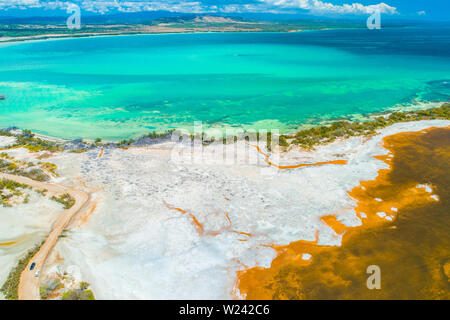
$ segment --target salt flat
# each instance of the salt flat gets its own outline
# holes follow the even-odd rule
[[[388,167],[385,163],[372,157],[389,153],[381,145],[382,137],[404,131],[417,131],[433,126],[450,126],[450,121],[422,121],[396,124],[381,131],[372,138],[357,137],[318,147],[315,151],[292,151],[282,155],[280,162],[287,164],[342,159],[349,161],[347,165],[326,165],[279,171],[273,177],[262,174],[265,164],[248,164],[243,161],[232,165],[191,163],[187,165],[172,160],[174,144],[170,143],[148,147],[123,149],[107,149],[101,159],[96,150],[80,155],[64,153],[51,160],[58,164],[68,181],[80,176],[88,186],[101,189],[101,201],[87,222],[73,227],[70,237],[60,240],[55,250],[64,260],[64,264],[78,266],[84,280],[90,282],[98,299],[229,299],[239,294],[235,292],[236,271],[256,266],[268,267],[276,254],[270,245],[283,245],[300,240],[314,240],[317,235],[320,245],[339,245],[342,237],[320,220],[321,215],[334,214],[344,225],[355,226],[362,224],[353,209],[355,201],[346,193],[362,181],[374,179],[380,169]],[[245,143],[239,142],[237,148],[246,148]],[[258,152],[252,147],[249,152]]]
[[[127,149],[105,149],[100,159],[98,149],[81,154],[65,152],[56,154],[45,160],[57,164],[59,176],[53,182],[90,191],[97,205],[88,217],[78,217],[70,227],[66,237],[59,240],[43,273],[48,275],[59,270],[80,270],[77,278],[90,282],[97,299],[228,299],[239,296],[236,286],[236,272],[256,266],[269,267],[276,254],[273,245],[285,245],[298,240],[318,240],[318,244],[339,246],[342,237],[319,218],[333,213],[346,226],[357,226],[362,223],[354,210],[355,201],[346,193],[364,180],[372,180],[387,164],[373,157],[389,153],[380,143],[385,136],[406,131],[418,131],[426,128],[450,126],[450,121],[437,120],[394,124],[372,137],[356,137],[319,146],[313,151],[295,149],[269,159],[283,165],[339,160],[347,160],[347,165],[333,164],[286,170],[266,171],[269,167],[257,149],[242,141],[231,147],[247,155],[226,164],[210,157],[221,152],[223,145],[206,146],[204,162],[183,162],[177,155],[190,153],[189,146],[171,142],[145,147],[134,147]],[[21,239],[21,245],[1,248],[1,263],[8,267],[2,269],[0,280],[4,278],[20,256],[45,234],[61,209],[59,205],[45,198],[35,196],[29,204],[0,210],[2,240]],[[13,149],[6,152],[19,160],[33,161],[37,157],[24,149]],[[257,164],[247,159],[258,159]]]

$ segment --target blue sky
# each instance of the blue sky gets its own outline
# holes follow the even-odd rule
[[[34,13],[38,12],[43,14],[65,10],[68,2],[78,4],[84,12],[107,14],[119,12],[166,11],[192,13],[204,13],[237,15],[241,13],[259,13],[304,14],[319,16],[345,17],[355,15],[366,15],[378,9],[381,13],[395,17],[428,19],[437,20],[450,20],[450,0],[73,0],[69,1],[63,0],[0,0],[0,15],[21,15],[29,11]]]

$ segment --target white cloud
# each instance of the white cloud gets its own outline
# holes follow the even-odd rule
[[[396,8],[383,3],[365,6],[359,3],[337,5],[327,2],[319,0],[258,0],[260,3],[244,4],[236,4],[220,5],[220,1],[218,0],[216,4],[205,4],[200,0],[196,1],[182,0],[87,0],[52,0],[48,1],[42,0],[0,0],[0,9],[6,9],[17,8],[21,9],[32,8],[59,9],[63,9],[67,8],[68,3],[74,3],[79,5],[83,10],[92,12],[105,13],[115,10],[125,12],[155,11],[159,10],[177,12],[204,13],[210,13],[219,12],[230,13],[251,12],[292,13],[299,9],[306,10],[314,14],[370,14],[377,10],[385,14],[393,14],[397,13]]]
[[[119,1],[115,0],[105,1],[84,0],[80,5],[82,9],[88,11],[105,13],[112,10],[117,10],[123,12],[157,11],[188,12],[199,13],[204,12],[208,9],[202,5],[201,2],[195,1],[177,1],[173,0],[159,1]]]
[[[79,5],[83,10],[92,12],[105,13],[114,10],[124,12],[157,11],[159,10],[177,12],[186,12],[199,13],[211,11],[210,6],[204,6],[201,2],[197,1],[169,0],[152,1],[140,0],[131,1],[123,0],[105,0],[101,1],[95,0],[75,0],[63,1],[57,0],[53,1],[35,0],[0,0],[0,9],[21,9],[32,8],[55,9],[64,9],[68,7],[68,4],[73,3]]]
[[[0,9],[9,8],[9,7],[13,8],[17,8],[21,9],[22,8],[26,8],[41,7],[41,4],[39,0],[0,0]]]
[[[347,14],[369,14],[374,12],[378,9],[381,13],[388,14],[393,14],[397,13],[396,8],[383,3],[372,5],[368,5],[366,6],[359,3],[346,4],[340,5],[335,5],[331,3],[318,0],[258,0],[275,7],[288,8],[295,8],[307,10],[313,13],[324,13]]]
[[[426,14],[426,12],[424,11],[419,11],[416,13],[420,16],[425,16]]]

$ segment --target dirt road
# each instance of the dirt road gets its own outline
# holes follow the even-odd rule
[[[39,290],[39,285],[40,275],[36,277],[35,274],[37,270],[42,270],[46,260],[57,241],[59,236],[71,221],[74,216],[84,211],[87,207],[90,197],[88,193],[78,190],[54,184],[46,183],[35,181],[25,177],[18,176],[0,173],[0,179],[4,178],[28,185],[38,190],[46,189],[51,193],[61,194],[68,193],[75,201],[73,207],[67,210],[63,211],[59,217],[55,222],[49,235],[40,249],[30,261],[26,268],[21,275],[18,292],[19,300],[36,300],[40,299]],[[36,265],[33,271],[30,270],[30,266],[33,261]]]

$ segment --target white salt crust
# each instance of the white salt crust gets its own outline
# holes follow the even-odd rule
[[[259,164],[247,164],[241,159],[238,164],[228,165],[219,163],[203,164],[191,164],[175,163],[171,157],[174,144],[168,143],[142,148],[105,150],[103,158],[99,159],[97,150],[82,154],[63,153],[52,159],[60,168],[62,178],[59,183],[72,184],[76,177],[82,178],[88,186],[102,188],[102,201],[87,223],[80,227],[72,227],[70,236],[59,241],[55,249],[68,265],[79,265],[84,280],[89,282],[98,299],[232,299],[237,271],[257,266],[269,267],[277,252],[266,245],[285,245],[298,240],[314,241],[317,233],[319,245],[340,245],[342,238],[319,219],[325,215],[334,214],[340,222],[348,226],[357,226],[363,224],[353,209],[357,202],[346,193],[364,180],[376,179],[379,170],[389,166],[373,156],[385,155],[389,152],[382,147],[382,138],[400,132],[422,130],[429,127],[445,127],[450,125],[450,121],[422,121],[396,124],[383,130],[372,138],[356,137],[317,147],[315,151],[293,150],[282,156],[278,163],[283,165],[347,159],[348,165],[321,165],[281,171],[272,177],[262,175],[262,169],[268,167],[255,148],[249,148],[250,155],[261,160]],[[190,213],[204,226],[204,233],[200,233]],[[172,206],[186,210],[186,215],[167,207]],[[247,148],[244,143],[239,142],[236,148]],[[211,146],[209,152],[219,146]]]

